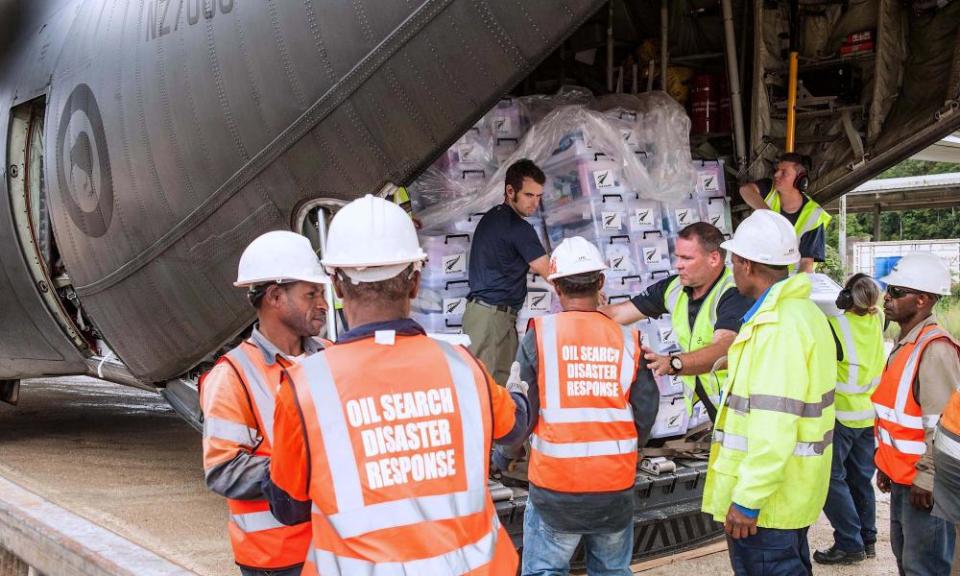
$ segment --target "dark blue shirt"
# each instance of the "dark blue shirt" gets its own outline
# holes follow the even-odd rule
[[[470,298],[475,298],[494,305],[507,305],[518,309],[523,305],[527,292],[527,275],[530,263],[546,254],[544,249],[533,227],[507,204],[502,204],[488,211],[481,219],[474,234],[469,265]]]

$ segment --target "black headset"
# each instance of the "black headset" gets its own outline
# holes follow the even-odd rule
[[[802,193],[806,193],[810,185],[810,181],[805,168],[803,168],[798,174],[795,178],[794,183],[794,187]]]
[[[851,289],[853,285],[863,277],[868,277],[868,275],[863,273],[857,273],[848,280],[845,287],[839,293],[835,302],[837,308],[844,310],[848,310],[854,307],[854,302]]]

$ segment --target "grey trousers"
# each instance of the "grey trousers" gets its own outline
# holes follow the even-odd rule
[[[463,318],[463,330],[471,339],[470,351],[479,358],[498,384],[505,385],[508,378],[511,365],[516,356],[518,345],[518,337],[516,329],[517,314],[501,311],[468,301]]]

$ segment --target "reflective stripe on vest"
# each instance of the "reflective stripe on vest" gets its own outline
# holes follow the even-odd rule
[[[736,290],[732,274],[728,268],[724,268],[722,275],[706,296],[699,310],[691,330],[689,319],[689,297],[677,277],[668,285],[664,300],[665,307],[671,315],[671,323],[678,342],[684,352],[690,352],[712,344],[718,313],[718,305],[723,295],[730,289]],[[685,385],[684,392],[688,414],[692,413],[693,399],[696,388],[696,379],[699,378],[709,400],[715,407],[719,405],[719,392],[726,375],[726,369],[698,375],[685,375],[681,377]]]
[[[463,432],[463,457],[459,460],[464,468],[467,485],[466,491],[456,493],[407,498],[366,505],[354,448],[349,440],[350,436],[341,398],[325,357],[318,355],[304,370],[311,397],[318,419],[338,512],[324,516],[343,540],[379,530],[417,524],[423,522],[458,518],[483,512],[487,496],[485,438],[480,432],[484,427],[481,405],[471,366],[466,364],[451,345],[440,341],[435,341],[441,348],[456,391],[458,408]]]
[[[286,528],[286,526],[278,521],[269,510],[265,511],[242,514],[232,514],[229,518],[245,533],[251,533],[280,528]]]
[[[865,420],[872,420],[875,416],[875,411],[873,408],[868,410],[860,411],[848,411],[836,410],[836,419],[842,423],[845,422]]]
[[[844,361],[847,365],[848,369],[848,376],[846,382],[837,382],[837,391],[845,393],[854,394],[864,393],[870,390],[859,385],[859,364],[857,351],[849,320],[845,314],[832,318],[840,329],[843,340],[842,342],[844,355]]]
[[[823,455],[827,448],[832,444],[834,432],[831,430],[826,433],[821,441],[815,442],[797,442],[793,454],[799,457],[818,456]],[[725,448],[736,451],[743,452],[748,452],[748,439],[744,436],[732,434],[721,430],[717,430],[713,432],[713,442],[718,443]]]
[[[878,447],[875,457],[877,466],[894,482],[903,485],[911,485],[916,474],[916,464],[926,452],[925,429],[934,427],[939,419],[937,415],[922,415],[920,406],[913,396],[913,383],[916,377],[923,352],[928,344],[940,338],[950,337],[936,325],[929,325],[923,328],[915,342],[904,344],[890,359],[881,379],[880,386],[873,392],[872,399],[877,416],[875,430]]]
[[[822,224],[826,228],[832,219],[828,213],[812,199],[804,193],[803,195],[806,200],[794,226],[798,241],[802,235],[815,229]],[[775,189],[771,189],[765,199],[765,201],[771,210],[778,213],[782,213],[781,201],[779,192]]]
[[[203,435],[207,438],[216,438],[236,443],[248,448],[253,449],[259,444],[260,440],[259,431],[243,424],[212,416],[205,416],[203,424]]]
[[[885,359],[882,336],[882,329],[883,316],[877,312],[859,315],[849,310],[842,315],[827,317],[841,344],[844,357],[837,364],[837,386],[836,417],[839,422],[850,428],[866,428],[874,425],[874,410],[870,394],[879,385]]]
[[[751,409],[763,410],[783,413],[806,418],[816,418],[821,416],[824,409],[834,404],[835,390],[830,390],[823,394],[820,402],[808,403],[796,399],[771,395],[753,394],[748,398],[731,394],[728,401],[728,408],[744,414],[749,413]]]
[[[803,194],[806,201],[803,205],[795,223],[794,228],[798,243],[803,235],[808,232],[814,230],[821,225],[826,229],[832,219],[826,211],[807,195]],[[772,188],[764,200],[772,211],[782,214],[781,202],[779,192],[774,188]],[[792,275],[797,269],[797,264],[792,264],[788,266],[788,273]]]
[[[559,364],[557,352],[556,316],[550,315],[539,318],[540,337],[543,345],[543,358],[541,362],[544,369],[544,379],[546,383],[546,404],[541,409],[540,416],[546,423],[633,422],[633,414],[629,407],[620,409],[612,408],[561,408]],[[629,389],[636,371],[634,363],[635,349],[630,327],[621,327],[625,343],[621,354],[620,383],[622,391],[626,393]]]
[[[544,440],[534,433],[531,437],[531,447],[548,456],[556,458],[580,458],[596,456],[605,456],[631,454],[639,448],[637,439],[614,440],[572,443],[554,443]]]
[[[941,422],[937,429],[934,444],[936,450],[956,460],[960,460],[960,436],[947,429]]]
[[[244,350],[245,346],[241,345],[225,355],[231,363],[240,373],[255,406],[262,426],[262,431],[266,436],[271,446],[273,445],[273,433],[275,398],[276,389],[271,390],[262,373],[256,366]]]
[[[495,513],[491,520],[491,530],[477,541],[440,555],[401,562],[372,562],[365,560],[338,555],[328,551],[312,548],[308,554],[307,561],[315,566],[317,573],[324,576],[355,575],[380,576],[441,575],[463,575],[488,565],[494,555],[500,528],[500,521]]]

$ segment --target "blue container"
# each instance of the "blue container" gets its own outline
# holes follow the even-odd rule
[[[883,257],[874,257],[874,278],[879,281],[889,273],[901,258],[903,256],[883,256]]]

